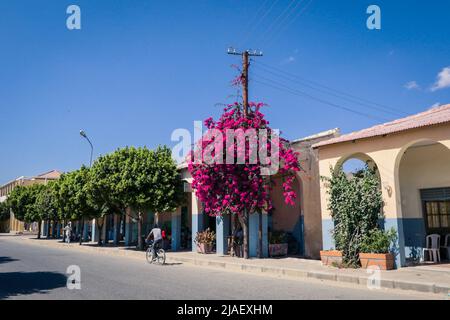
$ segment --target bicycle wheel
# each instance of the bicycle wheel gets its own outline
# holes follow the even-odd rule
[[[165,251],[163,249],[159,249],[157,255],[158,263],[160,264],[164,264],[165,262],[166,257],[165,255]]]
[[[146,259],[149,264],[151,264],[153,261],[153,257],[151,248],[148,248],[146,252]]]

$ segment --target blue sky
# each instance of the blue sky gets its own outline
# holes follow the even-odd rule
[[[448,25],[449,2],[444,0],[426,1],[378,1],[272,0],[250,1],[239,0],[143,1],[70,0],[10,1],[2,0],[0,4],[0,62],[0,129],[2,152],[0,160],[0,183],[22,175],[34,175],[50,169],[72,170],[89,161],[89,146],[77,133],[83,128],[94,143],[96,156],[127,145],[154,147],[159,144],[173,145],[169,137],[175,128],[193,129],[193,121],[219,115],[221,108],[216,104],[232,102],[237,89],[229,86],[237,71],[230,65],[240,63],[240,58],[225,54],[228,46],[261,49],[265,54],[252,64],[250,75],[250,100],[268,102],[265,112],[273,127],[281,129],[287,139],[294,139],[337,127],[348,132],[427,109],[437,103],[450,103],[450,88],[446,87],[450,64],[450,29]],[[81,7],[82,30],[69,31],[66,27],[66,9],[71,3]],[[381,7],[382,30],[368,30],[366,9],[372,3]],[[370,103],[338,98],[339,94],[331,89],[364,99]],[[441,88],[432,90],[441,71]],[[353,109],[356,113],[345,111],[341,107]],[[288,73],[301,77],[293,79]]]

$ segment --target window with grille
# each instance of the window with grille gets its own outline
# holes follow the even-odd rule
[[[432,229],[449,228],[450,226],[450,201],[425,201],[425,211],[427,222],[428,228]]]
[[[435,188],[433,189],[427,189],[421,190],[421,195],[424,206],[424,216],[428,229],[450,229],[450,188]]]

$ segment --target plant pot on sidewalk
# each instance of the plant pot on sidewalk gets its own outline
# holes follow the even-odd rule
[[[338,266],[342,265],[343,261],[342,256],[342,252],[337,250],[321,250],[320,253],[321,260],[323,265],[332,266]]]
[[[286,256],[288,253],[288,244],[286,243],[279,243],[277,244],[269,244],[269,255],[270,257],[281,256]]]
[[[394,269],[394,258],[393,254],[389,253],[384,254],[382,253],[360,253],[359,256],[360,261],[362,268],[367,269],[367,268],[372,266],[376,266],[381,270],[390,270]]]
[[[201,243],[197,244],[197,252],[200,253],[204,254],[208,254],[212,253],[212,246],[213,245],[204,243]]]
[[[197,247],[197,252],[200,253],[207,254],[212,252],[213,245],[215,241],[216,237],[215,232],[210,230],[209,228],[204,231],[199,232],[198,231],[194,240],[194,241]]]

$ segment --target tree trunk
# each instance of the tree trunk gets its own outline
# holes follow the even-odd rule
[[[243,258],[248,260],[249,256],[249,241],[248,218],[248,214],[246,210],[245,210],[243,214],[239,215],[238,216],[243,232]]]
[[[40,239],[41,237],[41,228],[42,222],[40,219],[38,222],[38,234],[37,238]]]
[[[159,227],[159,213],[155,213],[154,220],[154,224],[158,225]]]
[[[232,242],[231,240],[231,245],[230,252],[229,250],[231,256],[235,256],[235,250],[234,252],[235,246],[235,235],[236,225],[235,214],[232,213],[230,216],[231,220],[231,236]]]
[[[65,244],[66,238],[66,230],[65,232],[66,223],[67,223],[65,219],[63,221],[63,241]]]
[[[46,237],[48,240],[51,236],[50,235],[50,222],[52,222],[48,219],[47,221],[46,219],[47,223]]]
[[[84,217],[81,218],[80,234],[79,245],[82,245],[84,230],[85,225],[84,222]]]
[[[143,250],[142,232],[142,214],[139,210],[138,215],[138,248],[139,250]]]
[[[52,234],[53,239],[57,238],[57,236],[58,224],[56,220],[54,220],[53,223],[54,226],[53,231],[53,236]]]
[[[114,225],[114,245],[116,245],[116,247],[119,243],[120,227],[121,218],[121,215],[115,214],[113,219]]]
[[[97,223],[96,223],[98,230],[98,246],[101,246],[102,244],[102,235],[103,223],[104,223],[102,219],[102,223],[99,223],[99,222],[102,218],[101,219],[97,219]]]

